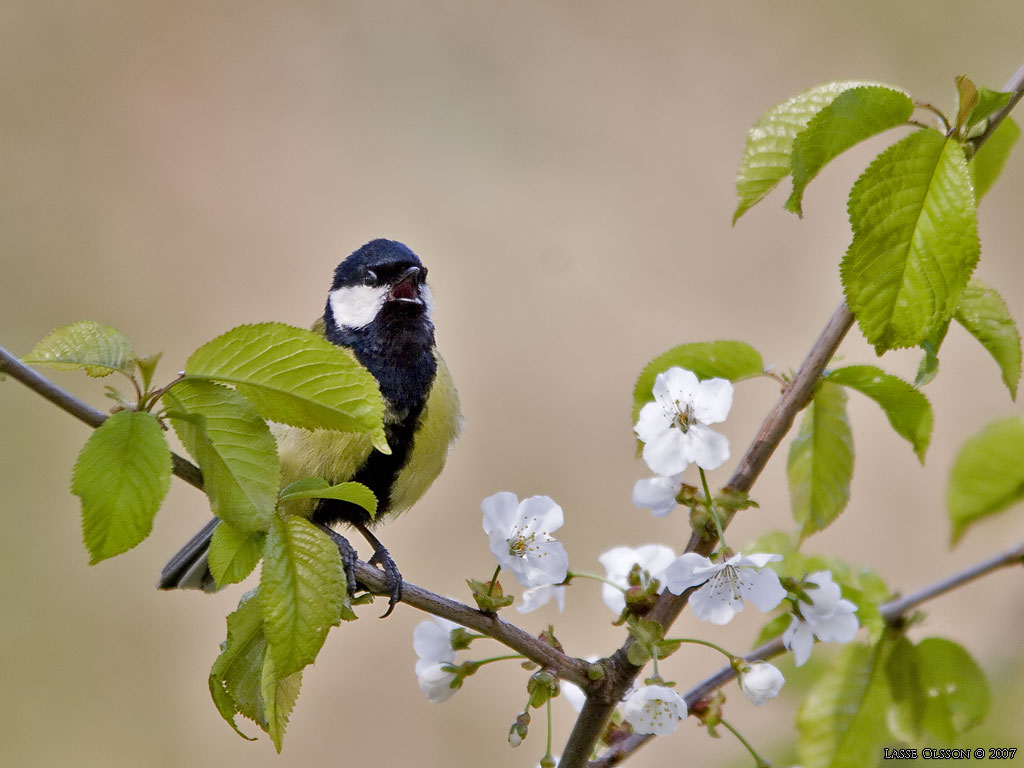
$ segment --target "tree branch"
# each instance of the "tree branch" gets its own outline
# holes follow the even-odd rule
[[[754,440],[740,461],[728,484],[737,491],[748,492],[778,445],[791,427],[797,413],[806,406],[824,369],[854,322],[854,318],[844,301],[837,309],[805,358],[794,380],[777,401]],[[628,637],[624,644],[605,661],[606,677],[588,686],[586,702],[569,737],[560,762],[560,768],[581,768],[586,765],[617,703],[635,680],[642,668],[628,663],[627,652],[633,640]],[[667,630],[686,606],[691,589],[678,596],[667,591],[663,592],[647,617],[660,623]],[[973,142],[975,152],[991,135],[1024,93],[1024,65],[1010,79],[1003,90],[1014,94],[1005,108],[991,117],[985,132]],[[717,536],[713,533],[693,531],[685,551],[709,555],[717,545]],[[732,518],[726,517],[721,521],[724,529]]]
[[[1024,541],[1015,547],[951,575],[905,597],[893,600],[880,606],[881,617],[890,625],[896,624],[912,610],[926,602],[997,570],[1024,562]],[[649,734],[642,735],[634,734],[615,745],[599,759],[591,762],[588,768],[610,768],[621,763],[653,737]],[[735,678],[737,672],[730,666],[725,666],[686,692],[684,697],[690,709],[700,701]],[[771,659],[786,652],[780,636],[753,650],[743,657],[748,662]]]
[[[107,415],[80,400],[23,363],[5,348],[0,345],[0,372],[6,373],[60,408],[95,429],[107,420]],[[202,474],[198,467],[176,453],[172,452],[172,472],[186,482],[202,491],[203,485]]]
[[[402,582],[402,602],[418,609],[447,619],[492,637],[538,664],[551,669],[560,677],[583,687],[590,683],[587,672],[591,665],[586,661],[568,656],[496,615],[482,612],[467,605],[444,598],[414,584]],[[0,345],[0,372],[4,372],[64,410],[94,428],[100,426],[108,416],[77,398],[23,363]],[[358,581],[369,591],[376,594],[390,594],[383,572],[359,560],[356,566]],[[204,489],[201,470],[182,456],[172,452],[174,474],[197,489]]]

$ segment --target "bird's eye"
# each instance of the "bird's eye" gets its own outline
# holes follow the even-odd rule
[[[378,280],[378,277],[375,271],[371,269],[366,269],[363,274],[363,281],[364,285],[370,286],[376,284]]]

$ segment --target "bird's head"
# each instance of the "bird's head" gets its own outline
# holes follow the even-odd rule
[[[398,241],[376,239],[362,246],[337,266],[328,299],[325,317],[328,333],[356,332],[370,327],[375,322],[388,325],[401,324],[432,326],[432,296],[426,281],[427,270],[413,251]]]

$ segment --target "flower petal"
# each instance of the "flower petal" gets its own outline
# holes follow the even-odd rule
[[[726,584],[719,584],[717,580],[712,580],[691,595],[689,601],[689,605],[697,618],[702,621],[707,621],[716,625],[723,625],[729,623],[735,615],[743,610],[743,599]]]
[[[637,423],[634,427],[634,431],[639,439],[645,443],[650,441],[663,432],[670,429],[672,425],[672,417],[659,402],[649,402],[643,406],[639,414]]]
[[[664,579],[667,588],[675,594],[680,594],[687,589],[705,582],[721,570],[721,565],[716,565],[708,558],[696,553],[687,553],[676,559],[665,568]]]
[[[565,587],[551,584],[545,584],[523,591],[520,602],[516,609],[521,614],[529,613],[548,603],[553,597],[556,601],[560,613],[564,610],[565,592]]]
[[[638,480],[633,488],[632,501],[638,509],[648,508],[653,516],[660,517],[666,516],[677,506],[676,497],[681,489],[681,473],[670,476],[659,476]]]
[[[669,428],[653,436],[651,440],[645,442],[642,455],[649,468],[657,475],[672,475],[683,472],[689,462],[685,455],[686,441],[684,434],[679,429]]]
[[[700,384],[696,375],[691,371],[678,367],[672,367],[657,376],[653,390],[653,394],[655,398],[674,411],[677,403],[684,405],[693,405],[698,392]]]
[[[791,623],[783,634],[783,642],[786,648],[793,652],[795,666],[802,666],[810,657],[814,641],[814,634],[809,624],[793,616]]]
[[[687,434],[686,458],[706,470],[716,469],[726,462],[730,456],[730,452],[728,440],[725,436],[699,423],[691,425]]]
[[[778,575],[770,569],[755,570],[747,568],[742,571],[744,576],[740,581],[740,590],[744,598],[752,603],[763,612],[771,611],[779,605],[788,592],[781,585]]]
[[[483,512],[483,529],[489,535],[496,530],[503,531],[506,536],[514,524],[519,504],[517,496],[510,492],[502,491],[485,498],[480,505]]]
[[[435,664],[417,670],[417,678],[420,689],[426,696],[431,703],[441,703],[451,698],[454,694],[456,689],[452,688],[451,683],[456,679],[454,674],[444,670],[444,664]]]
[[[415,627],[413,635],[413,644],[415,652],[420,659],[435,663],[441,662],[450,663],[455,660],[455,653],[451,646],[451,631],[459,626],[445,619],[434,616],[433,620],[422,621]]]
[[[537,533],[544,533],[549,534],[563,525],[564,517],[562,508],[549,497],[537,495],[523,500],[518,506],[517,523],[524,534]]]
[[[704,424],[720,423],[727,418],[733,399],[733,386],[728,380],[720,378],[714,378],[700,382],[699,386],[693,401],[694,415],[697,420]]]

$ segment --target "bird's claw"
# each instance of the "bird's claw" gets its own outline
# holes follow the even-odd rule
[[[391,614],[402,596],[403,582],[402,576],[386,548],[380,546],[375,548],[375,552],[368,562],[381,568],[385,576],[385,583],[389,596],[387,611],[379,618],[386,618]]]

